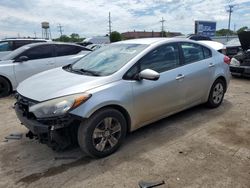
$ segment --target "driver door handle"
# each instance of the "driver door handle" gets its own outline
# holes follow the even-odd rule
[[[184,78],[185,76],[181,74],[178,74],[176,78],[176,80],[180,80]]]
[[[214,67],[216,65],[214,63],[210,63],[209,66],[209,68]]]

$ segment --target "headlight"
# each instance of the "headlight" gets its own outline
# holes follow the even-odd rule
[[[235,66],[240,66],[240,62],[235,58],[232,58],[230,64],[230,65]]]
[[[43,102],[37,104],[30,107],[29,110],[30,112],[34,113],[35,116],[39,118],[51,117],[63,115],[70,110],[77,107],[81,104],[87,100],[91,97],[91,94],[85,93],[80,93],[82,94],[78,94],[62,97],[58,98]]]

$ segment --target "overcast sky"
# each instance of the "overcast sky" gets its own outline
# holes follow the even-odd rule
[[[160,19],[164,17],[165,21],[165,31],[172,31],[181,32],[185,34],[193,33],[194,29],[194,20],[208,20],[217,22],[217,29],[227,28],[228,20],[228,13],[226,13],[226,8],[229,2],[236,5],[232,17],[231,29],[234,29],[234,23],[237,29],[243,26],[250,26],[250,0],[190,0],[0,0],[0,38],[8,37],[27,36],[34,37],[34,31],[38,37],[41,37],[41,22],[46,21],[50,22],[52,38],[57,38],[59,34],[57,26],[60,23],[63,27],[63,33],[68,35],[74,32],[79,34],[83,37],[87,37],[97,35],[105,35],[108,31],[108,12],[111,11],[112,25],[112,29],[120,32],[133,31],[133,30],[160,31],[161,27]]]

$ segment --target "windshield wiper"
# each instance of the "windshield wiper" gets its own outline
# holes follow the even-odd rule
[[[100,76],[100,74],[94,71],[83,69],[71,69],[71,70],[82,74],[85,73],[95,76]]]

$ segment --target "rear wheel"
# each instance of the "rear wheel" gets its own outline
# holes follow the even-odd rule
[[[87,120],[84,122],[82,122],[78,130],[78,142],[82,150],[90,156],[99,158],[107,156],[111,154],[117,150],[121,144],[125,137],[127,128],[126,121],[122,113],[117,110],[113,109],[102,109],[93,115]]]
[[[209,97],[207,103],[206,103],[208,107],[212,108],[216,108],[216,107],[220,106],[221,102],[222,103],[226,89],[225,82],[221,79],[217,79],[212,86],[210,92]]]
[[[11,91],[11,86],[8,81],[9,80],[7,80],[4,78],[0,76],[0,97],[4,97],[9,95]]]

